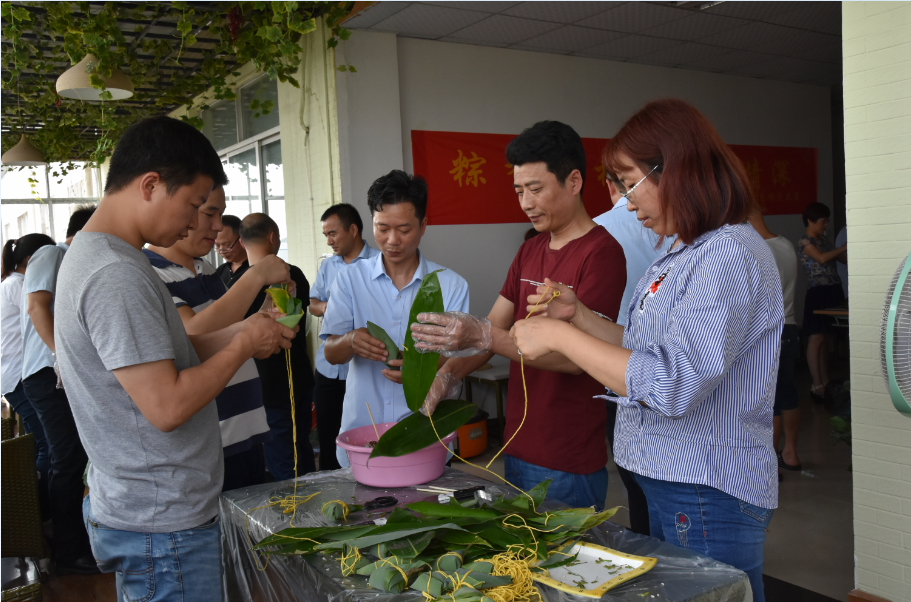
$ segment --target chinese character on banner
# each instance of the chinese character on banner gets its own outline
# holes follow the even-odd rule
[[[598,182],[600,183],[602,187],[606,186],[606,169],[603,165],[599,163],[595,168],[596,173]]]
[[[761,182],[760,178],[761,170],[758,160],[754,158],[744,163],[746,173],[755,192],[759,192],[761,188]]]
[[[507,170],[507,175],[514,175],[514,167],[511,163],[507,163],[506,162],[505,167]]]
[[[779,186],[785,186],[791,182],[788,173],[788,162],[779,160],[774,162],[772,172],[772,179],[773,183]]]
[[[453,180],[457,181],[462,188],[462,179],[465,178],[466,185],[472,185],[477,188],[479,183],[486,184],[486,179],[480,176],[484,172],[479,167],[486,163],[486,159],[478,156],[476,152],[472,152],[470,158],[458,149],[458,156],[452,162],[454,168],[448,172],[453,175]]]

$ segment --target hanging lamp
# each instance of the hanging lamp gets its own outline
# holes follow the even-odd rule
[[[57,93],[62,97],[88,101],[100,101],[101,90],[93,87],[90,80],[90,71],[93,71],[97,60],[95,56],[88,53],[83,60],[63,73],[56,82]],[[111,93],[112,100],[121,100],[131,97],[134,93],[134,87],[129,77],[119,70],[114,68],[110,77],[102,77],[106,90]],[[88,65],[92,64],[91,70]]]
[[[47,165],[42,152],[29,141],[24,133],[19,142],[0,157],[0,161],[3,165],[18,166],[30,166]]]

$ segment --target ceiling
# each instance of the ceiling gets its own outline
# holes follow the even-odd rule
[[[500,1],[428,2],[381,1],[371,5],[344,23],[350,29],[395,33],[400,36],[662,66],[826,86],[839,86],[842,79],[841,2],[730,1],[726,2],[522,2]]]

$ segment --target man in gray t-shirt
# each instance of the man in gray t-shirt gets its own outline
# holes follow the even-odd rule
[[[91,220],[73,242],[60,267],[55,308],[55,338],[61,377],[66,386],[78,432],[92,465],[88,475],[89,493],[83,503],[83,515],[95,559],[101,572],[115,572],[119,599],[222,601],[217,497],[222,485],[222,446],[215,397],[250,357],[265,358],[289,346],[294,333],[263,312],[211,334],[188,337],[171,296],[140,250],[146,243],[168,248],[197,226],[197,214],[214,187],[228,182],[218,157],[208,140],[189,124],[166,117],[154,117],[133,124],[121,136],[111,160],[103,198]]]

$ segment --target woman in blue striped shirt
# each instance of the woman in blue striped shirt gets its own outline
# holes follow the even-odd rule
[[[628,209],[660,237],[675,237],[672,248],[654,262],[639,283],[627,312],[626,328],[609,322],[581,305],[568,287],[548,281],[529,300],[529,310],[549,288],[561,293],[539,313],[554,319],[535,318],[515,323],[512,333],[521,353],[532,360],[554,351],[564,355],[620,397],[614,447],[615,461],[635,475],[647,497],[651,534],[742,569],[749,575],[755,601],[762,602],[762,552],[766,527],[777,504],[777,466],[772,444],[772,417],[781,334],[784,321],[779,273],[768,246],[746,221],[754,202],[745,170],[705,117],[684,101],[669,99],[649,103],[629,120],[611,142],[605,158],[607,170],[618,175],[627,189]]]

